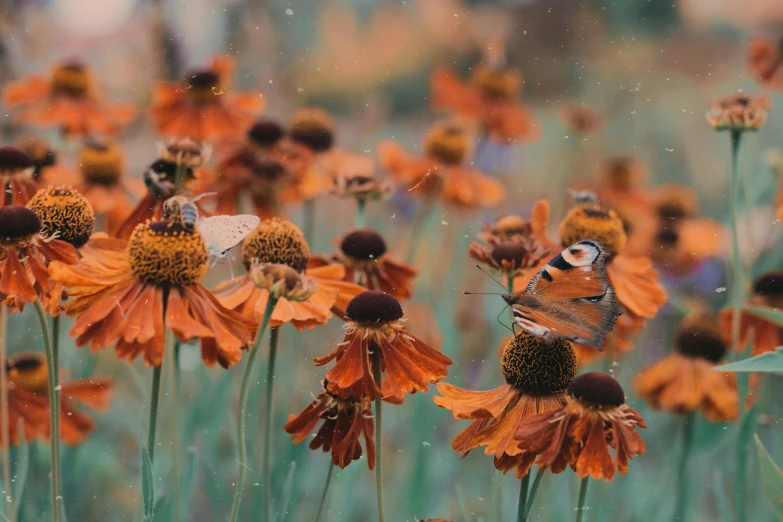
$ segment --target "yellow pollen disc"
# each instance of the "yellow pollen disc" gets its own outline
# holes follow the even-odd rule
[[[92,234],[95,220],[92,206],[79,192],[69,187],[50,187],[41,190],[28,202],[27,207],[33,211],[41,220],[43,233],[48,236],[55,235],[59,239],[67,242],[78,248],[84,245]]]
[[[244,240],[242,248],[243,261],[248,269],[253,262],[261,263],[284,264],[302,273],[306,267],[310,254],[310,250],[302,232],[297,226],[290,222],[279,218],[274,218],[264,221]]]
[[[612,256],[619,254],[625,247],[627,240],[627,235],[624,228],[624,223],[614,210],[605,210],[595,206],[578,206],[571,209],[560,224],[560,237],[564,246],[569,246],[580,241],[590,239],[596,239],[600,241]]]
[[[521,76],[518,72],[509,70],[498,70],[488,67],[481,67],[476,72],[474,76],[474,82],[481,90],[484,95],[488,98],[500,101],[504,101],[512,99],[516,96],[520,89],[521,83]]]
[[[129,264],[133,272],[146,283],[162,286],[183,286],[197,283],[204,277],[209,265],[208,250],[202,237],[197,231],[187,229],[178,224],[160,221],[137,225],[128,244],[127,251]]]
[[[470,145],[468,135],[462,128],[451,124],[436,124],[431,127],[429,135],[425,138],[424,149],[427,155],[447,165],[458,165],[464,162],[468,154]]]
[[[87,182],[105,185],[111,185],[118,182],[124,169],[124,157],[121,150],[118,146],[114,145],[105,146],[101,145],[88,145],[81,150],[79,158],[79,163],[82,174]]]
[[[90,78],[85,68],[79,65],[64,65],[55,69],[52,75],[51,82],[52,93],[77,97],[86,95],[90,87]]]

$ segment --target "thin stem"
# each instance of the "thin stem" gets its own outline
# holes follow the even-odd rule
[[[330,460],[329,468],[327,474],[325,482],[324,487],[320,501],[318,510],[314,522],[319,522],[321,518],[325,505],[331,480],[335,466],[333,462]]]
[[[175,189],[174,193],[175,195],[179,194],[182,188],[184,181],[185,173],[186,169],[180,160],[178,159],[176,166],[175,177]]]
[[[526,518],[526,514],[530,477],[529,471],[521,480],[519,497],[517,515],[517,522],[523,522]]]
[[[266,520],[270,522],[272,510],[271,506],[272,502],[271,461],[271,446],[273,415],[274,383],[274,376],[278,342],[279,331],[279,327],[271,328],[269,361],[267,371],[266,391],[265,414],[264,444],[263,455],[263,467],[264,479]]]
[[[53,367],[52,374],[54,381],[55,395],[54,393],[56,415],[59,421],[61,413],[60,392],[61,387],[59,382],[60,370],[59,344],[60,332],[60,315],[52,317],[52,330],[51,334]],[[61,456],[59,436],[59,426],[58,433],[57,442],[54,446],[56,453],[56,460],[58,464],[58,472],[60,475],[59,469],[61,461]],[[61,512],[61,518],[65,518],[63,501],[60,487],[58,487],[59,508]],[[57,479],[62,480],[61,475]]]
[[[382,394],[377,390],[375,400],[375,429],[376,461],[375,465],[376,471],[376,484],[379,522],[384,522],[385,518],[383,492],[382,465]],[[372,355],[373,375],[376,386],[379,390],[381,387],[381,369],[380,350],[377,346]]]
[[[357,212],[355,222],[356,228],[361,228],[365,227],[366,223],[366,208],[367,200],[364,198],[359,198],[357,201]]]
[[[237,427],[237,439],[239,458],[239,472],[229,522],[237,522],[245,481],[247,456],[246,445],[247,401],[250,382],[253,371],[253,367],[264,334],[269,322],[277,300],[270,296],[267,302],[255,345],[251,348],[249,354],[242,380],[239,401]]]
[[[60,465],[58,457],[59,453],[58,449],[60,432],[59,423],[58,393],[55,374],[56,368],[56,362],[45,313],[40,301],[35,301],[34,305],[38,316],[44,341],[48,370],[48,391],[50,407],[50,439],[51,461],[51,487],[52,521],[57,522],[61,521],[61,512]]]
[[[738,356],[741,351],[739,346],[740,326],[740,308],[742,304],[743,284],[742,275],[743,269],[740,255],[738,223],[738,211],[741,179],[738,172],[738,154],[742,136],[741,131],[731,130],[732,145],[731,150],[731,175],[729,203],[732,244],[731,267],[730,265],[732,289],[730,297],[730,303],[734,310],[731,326],[731,348]]]
[[[576,522],[582,522],[583,518],[584,512],[586,508],[584,507],[586,498],[589,476],[582,479],[581,481],[579,493],[576,518]]]
[[[524,518],[522,520],[523,522],[527,522],[528,519],[533,507],[534,501],[536,496],[546,469],[545,467],[540,467],[537,473],[532,486],[530,490],[528,495],[527,506],[525,512]]]
[[[152,383],[150,401],[150,411],[148,432],[147,447],[150,463],[154,463],[155,443],[156,439],[157,419],[160,397],[160,388],[162,371],[162,363],[153,368]]]
[[[14,499],[12,498],[11,477],[10,448],[10,434],[8,388],[8,379],[7,372],[0,370],[0,443],[2,446],[2,464],[3,482],[5,490],[5,495],[8,500],[7,510],[9,521],[14,522],[15,518]],[[6,368],[7,350],[7,340],[8,308],[4,304],[0,304],[0,369]]]
[[[683,444],[678,464],[677,487],[677,496],[675,506],[673,521],[677,521],[684,520],[688,483],[686,475],[688,461],[691,450],[693,439],[694,427],[696,418],[694,412],[689,412],[684,419],[683,424]]]
[[[308,244],[312,245],[315,222],[315,199],[305,200],[303,205],[304,219],[304,231],[305,238]]]
[[[173,458],[172,469],[172,520],[175,522],[179,521],[180,496],[181,480],[180,470],[181,466],[181,425],[179,403],[180,394],[179,381],[179,359],[180,343],[178,339],[175,339],[171,351],[166,346],[166,352],[165,357],[168,358],[166,370],[167,374],[166,378],[169,384],[169,401],[170,422],[173,430],[172,451]]]

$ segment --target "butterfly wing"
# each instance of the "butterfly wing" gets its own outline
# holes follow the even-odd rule
[[[239,215],[235,216],[223,215],[207,217],[198,221],[197,228],[204,239],[211,256],[223,257],[227,251],[238,244],[254,230],[260,222],[260,218],[253,215]]]
[[[605,269],[608,253],[598,240],[585,240],[577,243],[563,250],[534,275],[523,294],[517,297],[517,303],[512,307],[516,323],[531,334],[546,338],[563,337],[601,350],[605,335],[611,330],[622,311],[616,300],[615,293],[607,278]]]

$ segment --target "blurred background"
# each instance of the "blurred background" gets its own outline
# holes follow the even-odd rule
[[[542,138],[530,144],[492,147],[481,166],[505,183],[509,197],[495,210],[439,208],[427,224],[415,265],[420,269],[413,300],[404,304],[411,330],[439,347],[455,361],[447,381],[475,390],[500,386],[499,345],[506,331],[494,320],[504,305],[500,299],[462,296],[462,291],[497,291],[467,255],[467,246],[483,225],[508,212],[526,216],[536,199],[563,198],[564,186],[552,188],[552,179],[567,170],[575,186],[591,186],[603,158],[628,155],[643,163],[649,187],[673,181],[696,189],[704,216],[727,222],[730,139],[705,125],[704,114],[711,97],[759,90],[746,70],[746,42],[751,35],[778,39],[783,30],[783,2],[772,0],[512,0],[496,1],[440,0],[247,1],[237,0],[14,0],[2,2],[0,13],[0,81],[5,82],[48,71],[57,61],[80,60],[94,68],[107,98],[147,107],[154,80],[176,79],[218,54],[230,54],[238,60],[234,88],[264,92],[267,115],[285,121],[301,106],[324,106],[336,120],[336,143],[341,149],[373,155],[379,139],[392,138],[415,151],[435,116],[430,106],[429,75],[435,67],[448,66],[467,77],[492,38],[505,38],[508,64],[524,71],[522,99],[537,119]],[[450,448],[451,439],[466,425],[432,403],[432,390],[385,409],[387,518],[392,522],[436,518],[488,522],[513,520],[520,481],[498,473],[479,449],[462,461]],[[110,350],[94,355],[63,338],[62,363],[69,376],[108,375],[119,383],[111,411],[97,416],[99,428],[84,445],[63,449],[64,498],[69,521],[128,521],[141,519],[139,441],[146,429],[150,368],[120,362]],[[235,412],[241,369],[205,369],[195,346],[182,354],[182,493],[178,501],[182,520],[224,520],[230,510],[236,471]],[[310,361],[331,351],[343,336],[337,319],[313,332],[282,327],[274,431],[276,521],[298,522],[313,519],[330,460],[323,453],[292,445],[282,430],[287,414],[300,412],[319,390],[324,371]],[[647,419],[648,454],[633,461],[629,473],[589,492],[587,521],[671,521],[680,429],[676,416],[652,411],[626,387],[629,403]],[[743,217],[742,251],[755,271],[782,266],[775,209],[783,121],[774,106],[764,129],[745,138],[740,165],[751,179],[753,210]],[[700,420],[691,468],[687,521],[733,520],[730,497],[735,463],[730,456],[737,425]],[[335,473],[324,521],[364,522],[375,518],[374,477],[363,460]],[[623,383],[670,348],[671,331],[683,312],[670,304],[642,331],[634,351],[616,360],[599,360],[593,367],[610,371]],[[415,204],[402,189],[389,201],[368,206],[368,223],[385,234],[391,253],[402,259],[409,246]],[[571,520],[579,481],[572,473],[545,477],[531,520]],[[174,520],[170,488],[173,472],[169,447],[176,436],[163,398],[156,467],[157,520]],[[48,509],[48,447],[34,443],[22,510],[23,521],[44,520]],[[118,138],[127,155],[127,174],[138,177],[156,157],[154,128],[143,112]],[[354,208],[328,196],[319,201],[313,252],[333,252],[333,239],[352,228]],[[251,399],[251,465],[241,520],[258,520],[262,396],[260,383]],[[603,132],[581,136],[563,124],[558,112],[565,103],[587,104],[604,118]],[[10,318],[9,352],[41,348],[40,333],[32,310]],[[779,463],[782,459],[778,404],[773,399],[753,425]],[[777,520],[762,491],[755,455],[750,455],[751,521]],[[702,294],[716,307],[722,303],[724,246],[720,248]],[[8,112],[0,115],[4,143],[12,143],[22,131]],[[208,277],[214,282],[228,276],[228,267],[219,265]],[[680,279],[662,275],[676,301]],[[76,148],[64,143],[64,163],[76,162]],[[302,208],[287,208],[289,219],[301,225]],[[552,217],[553,233],[562,214]],[[265,351],[258,378],[265,373]]]

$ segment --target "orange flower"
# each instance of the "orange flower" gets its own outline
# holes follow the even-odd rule
[[[188,137],[197,141],[238,138],[252,125],[254,116],[262,110],[265,104],[263,95],[259,93],[235,93],[230,90],[231,78],[236,67],[233,57],[223,56],[212,59],[205,68],[189,72],[184,80],[175,84],[160,82],[153,87],[150,113],[158,133],[164,136],[178,138]]]
[[[413,267],[394,260],[388,255],[386,243],[380,233],[368,228],[356,230],[344,236],[340,241],[340,252],[324,257],[315,257],[310,259],[309,268],[316,269],[333,264],[339,265],[344,269],[345,275],[344,280],[361,285],[370,290],[380,290],[389,294],[400,300],[411,298],[417,272]]]
[[[377,200],[389,199],[393,191],[393,186],[389,179],[384,178],[380,178],[358,174],[350,175],[351,174],[340,173],[334,180],[334,186],[331,193],[339,197],[346,198],[353,198],[358,201]]]
[[[455,418],[473,420],[472,424],[453,439],[451,447],[463,457],[476,447],[484,446],[486,455],[494,455],[494,466],[505,473],[514,468],[517,478],[526,476],[537,455],[522,450],[513,436],[525,418],[560,409],[565,402],[565,390],[576,374],[576,359],[571,342],[561,339],[554,339],[550,344],[521,330],[505,347],[501,361],[502,369],[506,384],[490,391],[476,391],[466,390],[447,383],[439,383],[438,390],[441,395],[434,398],[436,405],[451,410]]]
[[[699,409],[706,419],[713,422],[733,421],[739,419],[739,400],[736,373],[714,371],[722,362],[727,350],[718,330],[713,323],[702,319],[692,321],[685,319],[678,329],[675,340],[675,351],[637,375],[633,383],[636,393],[649,403],[651,407],[678,414],[687,413]]]
[[[484,134],[491,140],[503,143],[508,142],[531,142],[539,139],[541,131],[534,117],[528,108],[517,101],[521,89],[522,73],[518,70],[507,67],[491,62],[478,67],[470,82],[466,82],[456,76],[455,72],[443,68],[434,70],[430,78],[433,109],[457,114],[462,118],[480,125]]]
[[[272,120],[262,120],[255,123],[247,132],[244,141],[225,143],[216,151],[217,161],[216,174],[200,192],[216,192],[217,196],[216,214],[233,215],[240,213],[240,202],[244,194],[250,194],[252,212],[264,219],[281,215],[280,196],[283,182],[288,173],[281,160],[277,147],[283,135],[283,129]]]
[[[596,175],[597,181],[596,194],[602,204],[612,208],[619,207],[618,211],[627,207],[630,211],[637,212],[650,206],[651,202],[649,195],[642,190],[647,175],[645,164],[629,156],[614,156],[598,164]]]
[[[774,89],[779,91],[783,91],[783,42],[779,41],[770,41],[766,39],[758,38],[754,38],[749,42],[747,60],[748,69],[751,75],[760,85]]]
[[[73,298],[65,307],[66,314],[77,317],[70,332],[79,347],[89,345],[94,352],[116,344],[115,351],[120,358],[131,360],[142,354],[147,365],[156,366],[162,363],[165,343],[165,328],[169,328],[182,343],[200,338],[202,359],[210,367],[217,363],[226,368],[240,361],[242,350],[252,342],[252,323],[235,312],[225,309],[211,293],[199,283],[209,267],[208,249],[197,230],[163,220],[137,226],[129,241],[105,238],[98,241],[76,266],[54,263],[49,268],[52,279],[65,285],[69,296]]]
[[[13,312],[22,311],[26,304],[39,300],[48,314],[55,316],[59,313],[62,287],[56,286],[47,270],[47,266],[54,261],[70,264],[77,263],[77,255],[72,245],[60,240],[42,234],[42,221],[33,210],[15,205],[0,206],[0,297]]]
[[[783,271],[773,270],[762,275],[754,282],[752,295],[747,301],[740,313],[740,333],[738,350],[744,351],[752,338],[751,355],[757,355],[772,351],[783,344],[783,327],[761,314],[765,311],[778,312],[783,311]],[[723,338],[728,342],[731,338],[731,332],[734,309],[728,308],[720,311],[720,321]],[[762,313],[755,312],[747,309],[759,309]]]
[[[304,299],[299,300],[290,299],[285,295],[280,295],[271,317],[270,325],[274,327],[290,322],[299,330],[325,324],[335,312],[341,316],[351,298],[365,290],[361,286],[345,282],[345,269],[339,265],[330,265],[310,268],[304,276],[310,254],[309,247],[301,231],[290,222],[276,218],[262,222],[245,240],[242,247],[242,255],[245,266],[249,270],[256,265],[260,271],[267,265],[285,265],[304,278],[305,284],[313,287],[313,292]],[[253,280],[252,274],[247,274],[219,284],[214,290],[217,298],[224,306],[239,313],[248,320],[258,325],[262,318],[271,291],[266,284],[259,286]],[[262,276],[257,273],[256,280]]]
[[[506,190],[500,182],[470,167],[468,162],[469,144],[469,136],[463,127],[452,122],[433,124],[424,143],[424,157],[418,158],[405,151],[399,143],[389,140],[382,142],[378,145],[379,160],[382,167],[398,182],[412,187],[408,189],[429,198],[440,198],[459,207],[469,209],[479,206],[494,207],[505,198]]]
[[[160,159],[151,164],[144,174],[144,182],[147,187],[147,194],[138,202],[136,206],[116,230],[115,235],[123,239],[128,239],[136,226],[149,220],[162,219],[163,202],[177,193],[177,175],[182,176],[182,184],[180,193],[192,191],[197,185],[200,179],[199,167],[208,159],[211,151],[209,147],[186,138],[178,140],[174,140],[166,144],[159,144],[159,151]],[[200,202],[195,202],[201,214],[208,215]]]
[[[768,112],[771,108],[772,102],[768,95],[762,94],[737,93],[713,99],[710,103],[706,116],[708,125],[715,130],[750,131],[758,130],[765,123]]]
[[[50,183],[65,184],[67,179],[72,176],[72,170],[59,162],[57,154],[46,139],[38,136],[31,135],[25,136],[16,141],[19,149],[30,157],[34,165],[32,174],[32,178],[40,185],[44,185]]]
[[[568,400],[562,408],[522,420],[514,435],[521,449],[534,454],[540,454],[534,463],[539,466],[550,468],[553,473],[561,473],[569,464],[580,478],[590,477],[611,481],[616,469],[623,476],[628,470],[628,460],[646,452],[646,445],[635,428],[646,428],[646,423],[638,413],[625,404],[625,394],[619,383],[611,376],[597,371],[577,376],[568,387]],[[609,450],[610,446],[615,452],[614,460]]]
[[[322,447],[324,452],[331,452],[332,462],[343,469],[353,461],[358,460],[363,455],[360,440],[363,436],[367,452],[367,462],[370,470],[374,469],[375,463],[374,422],[371,409],[371,402],[367,399],[341,398],[328,381],[323,381],[324,389],[314,401],[297,416],[291,415],[283,428],[289,433],[294,444],[302,443],[313,432],[320,421],[324,421],[309,445],[310,449],[316,450]]]
[[[18,148],[12,147],[0,147],[0,181],[4,195],[2,199],[2,204],[25,205],[39,189],[39,185],[33,176],[36,166],[32,158]]]
[[[15,417],[23,421],[25,436],[28,442],[35,436],[48,441],[50,434],[49,418],[48,379],[46,360],[41,353],[23,352],[9,357],[5,363],[9,382],[9,405],[12,409],[11,420]],[[88,407],[97,411],[105,411],[109,408],[114,389],[113,381],[105,378],[92,378],[81,380],[63,382],[60,389],[60,429],[61,441],[70,446],[81,444],[96,428],[95,420],[77,406]],[[11,422],[10,427],[12,444],[19,444],[18,435],[14,434],[17,424]],[[17,411],[20,405],[24,405],[24,412]]]
[[[8,108],[21,108],[16,119],[22,123],[39,127],[60,127],[66,136],[78,136],[108,134],[113,134],[133,120],[136,111],[131,105],[109,103],[101,95],[92,73],[85,65],[77,63],[66,63],[55,66],[50,77],[34,76],[7,84],[3,90],[3,103]]]
[[[586,135],[597,133],[603,129],[604,123],[602,116],[598,112],[583,104],[567,104],[560,107],[559,115],[562,122],[565,126],[579,134]]]
[[[399,303],[392,295],[379,291],[366,291],[353,298],[346,309],[346,315],[350,321],[344,341],[330,355],[313,359],[318,367],[335,360],[336,364],[326,375],[326,380],[335,387],[335,393],[342,398],[355,397],[366,397],[373,401],[377,393],[381,393],[383,399],[392,403],[399,404],[403,402],[405,393],[426,392],[430,383],[436,383],[448,374],[447,367],[453,363],[450,359],[424,343],[405,329],[400,321],[404,315]],[[378,364],[385,377],[382,383],[377,382],[370,364]]]

